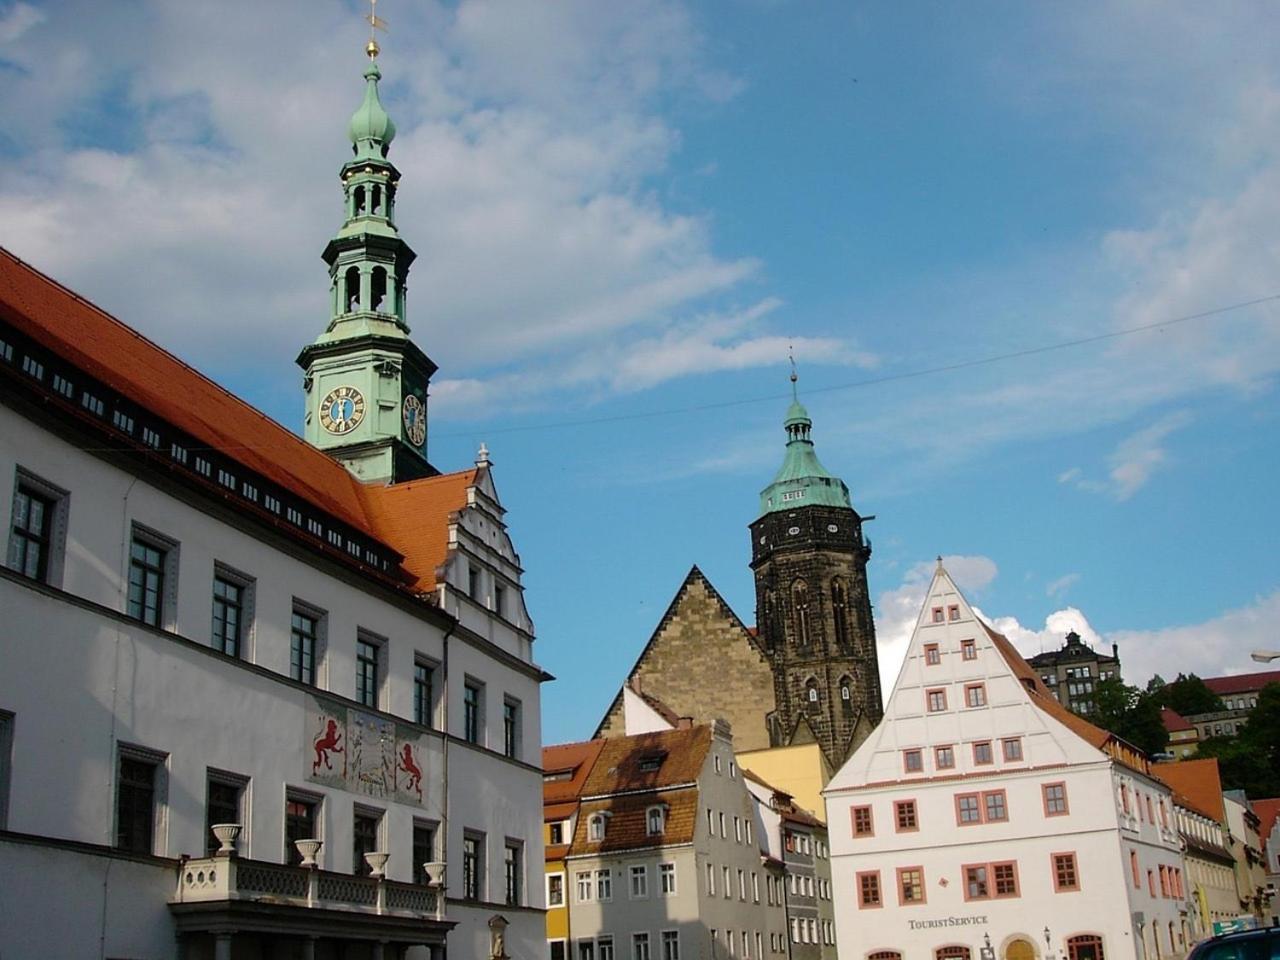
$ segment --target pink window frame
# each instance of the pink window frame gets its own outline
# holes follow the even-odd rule
[[[874,836],[874,818],[872,805],[855,805],[851,807],[851,835],[856,839],[866,837]],[[870,829],[865,832],[859,832],[857,826],[857,814],[859,810],[864,810],[867,812]]]
[[[912,865],[910,866],[896,868],[896,883],[899,906],[914,906],[927,904],[927,888],[923,865]],[[920,886],[921,900],[908,901],[903,898],[902,874],[911,871],[918,871],[920,876]]]
[[[1161,897],[1168,899],[1171,895],[1171,890],[1168,867],[1161,863],[1158,867],[1158,874]]]
[[[1068,815],[1070,810],[1069,800],[1065,781],[1055,781],[1048,783],[1042,784],[1042,802],[1045,817]],[[1061,787],[1063,792],[1063,801],[1064,809],[1060,812],[1050,812],[1048,805],[1048,790],[1052,787]]]
[[[914,798],[893,801],[893,820],[896,833],[911,832],[918,832],[920,828],[918,823],[920,822],[918,804]],[[899,808],[907,804],[911,804],[915,820],[915,826],[909,827],[901,827],[899,817]]]
[[[1008,822],[1009,816],[1009,809],[1006,789],[997,789],[981,792],[980,812],[982,817],[982,822]],[[1000,795],[1003,801],[1004,815],[1002,818],[992,819],[987,816],[987,798],[994,795]]]
[[[927,713],[934,713],[943,712],[948,709],[947,695],[947,691],[945,687],[936,687],[934,688],[926,688],[925,693],[925,705]],[[934,694],[941,694],[941,707],[934,709],[931,700]]]
[[[977,659],[976,644],[976,639],[965,639],[961,641],[961,652],[962,660],[969,661]]]
[[[948,605],[947,613],[948,621],[955,621],[959,619],[959,605]]]
[[[992,898],[993,883],[989,864],[984,862],[974,862],[961,864],[962,895],[965,902],[971,902],[988,900]],[[969,869],[982,868],[987,871],[987,893],[982,896],[971,896],[968,889],[968,879],[967,874]]]
[[[955,748],[953,744],[936,745],[934,749],[935,757],[935,768],[940,770],[947,769],[954,769],[955,765]],[[951,750],[951,761],[947,764],[942,763],[940,757],[940,750]]]
[[[1147,885],[1149,894],[1152,898],[1157,897],[1155,879],[1155,872],[1148,868],[1146,872],[1147,876]]]
[[[1134,888],[1141,890],[1141,872],[1137,852],[1131,849],[1129,852],[1131,873]]]
[[[967,793],[957,793],[954,797],[954,806],[957,826],[966,827],[979,825],[984,822],[984,815],[982,797],[981,793],[977,792]],[[960,801],[964,798],[972,797],[976,801],[978,814],[978,819],[970,821],[963,820],[961,816]]]
[[[884,905],[884,893],[879,870],[869,870],[855,872],[855,879],[857,894],[857,901],[859,909],[881,909]],[[871,904],[865,903],[863,899],[863,889],[862,882],[864,877],[875,877],[877,891],[879,902]]]
[[[927,643],[922,646],[926,666],[940,665],[940,648],[938,643]]]
[[[1021,897],[1021,884],[1017,860],[1010,861],[995,861],[988,865],[990,880],[991,899],[1015,899]],[[996,866],[1012,866],[1013,873],[1014,892],[1002,894],[997,891],[995,871]]]
[[[1021,737],[1001,738],[1002,750],[1002,757],[1005,762],[1017,763],[1025,761],[1025,754],[1022,749],[1022,742]],[[1014,758],[1009,757],[1009,744],[1017,744],[1019,757]]]
[[[944,614],[944,607],[938,606],[932,608],[931,615],[931,622],[935,624],[944,623],[945,621],[943,614]]]
[[[984,707],[988,705],[985,687],[985,683],[973,683],[964,685],[964,706],[967,708],[973,708]],[[979,691],[981,702],[976,704],[970,702],[970,695],[971,691]]]
[[[1050,854],[1050,866],[1053,886],[1055,893],[1070,892],[1079,892],[1081,888],[1079,858],[1076,851],[1058,851]],[[1074,886],[1068,887],[1059,885],[1057,865],[1057,858],[1071,856],[1076,881]]]
[[[982,741],[975,741],[972,745],[972,754],[975,765],[990,765],[994,764],[994,752],[992,748],[992,743],[989,739]],[[991,753],[991,759],[984,761],[978,759],[978,747],[984,743]]]
[[[922,773],[924,769],[922,748],[910,748],[902,750],[903,769],[904,773]],[[913,753],[919,756],[919,765],[918,769],[911,769],[908,764],[908,755]]]

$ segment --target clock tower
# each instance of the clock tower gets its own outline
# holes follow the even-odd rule
[[[407,276],[415,255],[399,234],[394,218],[400,173],[387,158],[396,128],[380,102],[376,44],[370,43],[364,99],[348,125],[353,157],[341,169],[345,214],[343,224],[321,254],[329,269],[331,316],[325,331],[300,352],[297,362],[305,371],[306,412],[305,436],[309,443],[331,454],[364,482],[397,482],[437,474],[427,460],[427,408],[429,379],[438,367],[409,338],[406,310]]]

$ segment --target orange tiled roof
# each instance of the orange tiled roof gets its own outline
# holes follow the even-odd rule
[[[542,749],[542,766],[545,773],[572,771],[570,779],[544,781],[543,789],[544,809],[554,806],[558,810],[568,806],[568,811],[552,819],[563,819],[572,813],[578,799],[582,794],[582,788],[588,777],[604,744],[601,739],[582,742],[547,746]]]
[[[1263,844],[1265,846],[1275,825],[1280,816],[1280,797],[1253,801],[1253,807],[1260,820],[1260,837]]]
[[[1161,720],[1167,732],[1171,733],[1189,731],[1195,731],[1196,727],[1175,711],[1167,707],[1161,707]]]
[[[602,741],[601,750],[582,790],[582,797],[592,797],[629,791],[652,790],[695,782],[703,767],[711,742],[711,728],[707,724],[693,727],[612,738]],[[654,770],[642,769],[646,762],[661,757],[662,761]]]
[[[570,851],[571,856],[589,855],[642,848],[688,843],[693,841],[698,812],[698,789],[693,787],[668,791],[636,793],[583,802]],[[664,833],[650,836],[647,832],[647,810],[659,802],[667,807]],[[588,827],[592,815],[599,812],[609,813],[603,840],[593,841],[588,839]]]
[[[1194,807],[1219,822],[1223,821],[1225,813],[1217,758],[1200,758],[1158,765],[1154,769],[1154,773],[1178,793],[1186,797]]]
[[[379,487],[362,485],[345,467],[117,319],[0,247],[0,317],[102,383],[162,418],[203,445],[220,452],[341,521],[402,553],[417,590],[431,590],[437,569],[447,556],[449,514],[466,506],[466,487],[475,481],[476,469],[415,482]]]
[[[1219,696],[1257,691],[1269,683],[1280,683],[1280,671],[1265,671],[1213,678],[1204,678],[1203,682],[1211,691]]]

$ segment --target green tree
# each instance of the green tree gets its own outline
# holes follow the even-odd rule
[[[1150,755],[1163,752],[1167,746],[1169,735],[1162,722],[1158,694],[1143,691],[1123,683],[1119,677],[1113,676],[1097,682],[1094,692],[1095,710],[1088,716],[1091,721],[1125,740]]]
[[[1217,757],[1224,787],[1228,789],[1244,789],[1250,798],[1262,798],[1280,795],[1280,683],[1270,683],[1260,691],[1257,706],[1252,709],[1244,726],[1234,738],[1214,737],[1201,744],[1196,755],[1204,757]]]
[[[1179,673],[1174,681],[1164,684],[1154,692],[1161,704],[1184,716],[1220,711],[1225,709],[1221,699],[1209,689],[1202,679],[1194,674]]]

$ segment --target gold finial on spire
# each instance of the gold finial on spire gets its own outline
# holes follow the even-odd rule
[[[365,49],[370,59],[376,59],[380,51],[380,47],[376,40],[375,30],[387,31],[387,22],[375,14],[377,0],[370,0],[370,12],[364,17],[370,26],[370,37]]]

